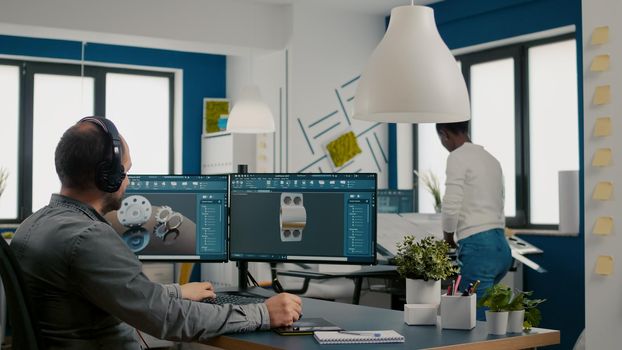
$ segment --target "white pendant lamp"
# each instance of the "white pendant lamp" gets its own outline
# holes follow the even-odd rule
[[[262,133],[271,133],[275,131],[274,119],[272,113],[267,105],[263,101],[260,95],[259,88],[253,85],[243,87],[240,97],[233,107],[229,115],[227,123],[227,131],[234,133],[251,133],[255,134]]]
[[[440,36],[435,23],[433,9],[423,6],[402,6],[392,9],[389,26],[382,40],[374,51],[362,74],[356,93],[353,118],[361,120],[403,123],[441,123],[470,120],[470,104],[465,81],[454,58]]]

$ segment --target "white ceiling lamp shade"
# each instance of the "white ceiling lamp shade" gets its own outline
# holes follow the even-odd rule
[[[239,100],[234,105],[229,115],[227,123],[227,131],[234,133],[245,133],[254,134],[275,132],[275,125],[273,116],[271,110],[261,98],[259,88],[253,85],[242,87]]]
[[[466,85],[455,59],[441,38],[435,23],[433,9],[423,6],[402,6],[392,9],[388,28],[383,38],[372,54],[363,72],[355,95],[354,118],[358,120],[404,123],[444,123],[470,120],[470,105]]]

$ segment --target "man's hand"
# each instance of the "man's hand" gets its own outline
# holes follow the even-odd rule
[[[195,301],[201,301],[208,298],[213,298],[216,296],[212,285],[208,282],[192,282],[180,286],[183,299],[187,299]]]
[[[302,313],[302,302],[299,296],[287,293],[281,293],[270,298],[265,301],[270,317],[270,324],[271,328],[276,328],[290,325],[299,319]]]
[[[457,248],[457,245],[455,241],[454,240],[454,233],[452,232],[444,232],[444,240],[448,243],[451,248]]]

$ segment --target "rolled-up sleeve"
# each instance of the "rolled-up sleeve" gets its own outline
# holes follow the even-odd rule
[[[186,341],[203,341],[220,334],[270,328],[269,315],[265,304],[219,306],[182,299],[179,284],[164,285],[150,281],[142,272],[142,265],[113,229],[104,223],[95,223],[76,239],[71,249],[71,275],[76,288],[90,301],[126,323],[149,334],[162,339]]]
[[[447,160],[446,175],[446,187],[442,202],[442,221],[443,231],[448,232],[456,232],[460,213],[462,206],[464,195],[464,188],[466,172],[466,168],[458,158],[454,154],[450,154]]]

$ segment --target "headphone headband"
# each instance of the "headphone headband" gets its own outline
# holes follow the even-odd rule
[[[95,183],[100,190],[111,193],[116,192],[120,187],[126,175],[125,170],[122,164],[122,142],[116,127],[113,122],[103,117],[89,116],[81,119],[78,123],[89,122],[99,126],[108,136],[110,143],[110,157],[107,157],[97,165]]]

